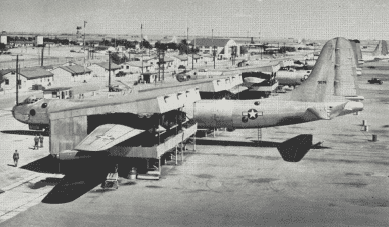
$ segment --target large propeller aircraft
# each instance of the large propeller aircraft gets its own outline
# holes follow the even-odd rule
[[[323,48],[315,67],[310,76],[301,86],[287,94],[258,100],[201,100],[199,90],[195,89],[195,85],[180,85],[173,87],[164,87],[110,99],[84,101],[72,100],[34,100],[29,99],[13,108],[13,115],[19,122],[38,125],[42,128],[48,128],[50,137],[50,152],[53,156],[63,159],[73,159],[90,156],[100,152],[109,152],[117,156],[126,157],[134,157],[134,147],[144,146],[143,142],[150,138],[156,138],[152,134],[158,132],[171,132],[172,128],[180,128],[184,124],[190,122],[201,128],[227,128],[232,130],[237,129],[260,128],[296,124],[320,120],[327,120],[364,110],[362,102],[350,101],[354,97],[358,97],[355,83],[356,73],[356,63],[351,42],[343,38],[335,38],[328,41]],[[299,146],[292,149],[288,147],[288,152],[292,152],[292,157],[299,152]],[[285,161],[300,161],[302,157],[298,159],[286,158],[279,149]]]

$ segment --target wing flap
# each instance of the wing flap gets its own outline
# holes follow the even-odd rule
[[[115,124],[107,124],[99,126],[95,129],[83,140],[75,147],[76,150],[89,151],[101,151],[106,150],[118,144],[139,134],[145,131],[143,130],[135,129],[127,126]]]

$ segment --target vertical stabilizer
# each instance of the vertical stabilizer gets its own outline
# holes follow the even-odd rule
[[[289,93],[289,100],[293,101],[312,102],[320,102],[329,101],[334,96],[356,96],[356,86],[355,82],[356,74],[356,67],[357,65],[352,45],[347,39],[341,38],[335,38],[328,41],[324,46],[316,63],[312,72],[307,80],[298,88]]]
[[[356,96],[357,93],[356,88],[357,87],[356,82],[356,66],[357,64],[354,58],[354,52],[351,44],[347,39],[337,38],[337,47],[335,52],[336,56],[335,72],[334,91],[334,96]]]
[[[380,56],[387,55],[388,53],[388,48],[387,41],[385,40],[380,40],[375,49],[372,53],[372,56]]]

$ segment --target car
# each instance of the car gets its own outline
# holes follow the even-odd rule
[[[120,92],[124,90],[118,87],[120,86],[116,85],[112,85],[110,86],[109,87],[109,92]]]
[[[199,69],[198,73],[199,72],[207,72],[209,70],[205,69]]]
[[[121,77],[126,76],[126,73],[122,71],[119,71],[116,75],[116,77]]]
[[[377,78],[373,78],[367,81],[371,84],[375,84],[376,83],[382,85],[383,83],[383,81]]]

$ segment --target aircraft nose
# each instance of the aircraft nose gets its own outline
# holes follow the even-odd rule
[[[28,121],[29,117],[28,110],[22,105],[15,105],[12,110],[13,117],[17,120],[23,123],[26,123]]]
[[[362,102],[356,102],[350,101],[352,102],[348,102],[345,106],[344,108],[345,110],[354,111],[362,111],[364,106]]]

